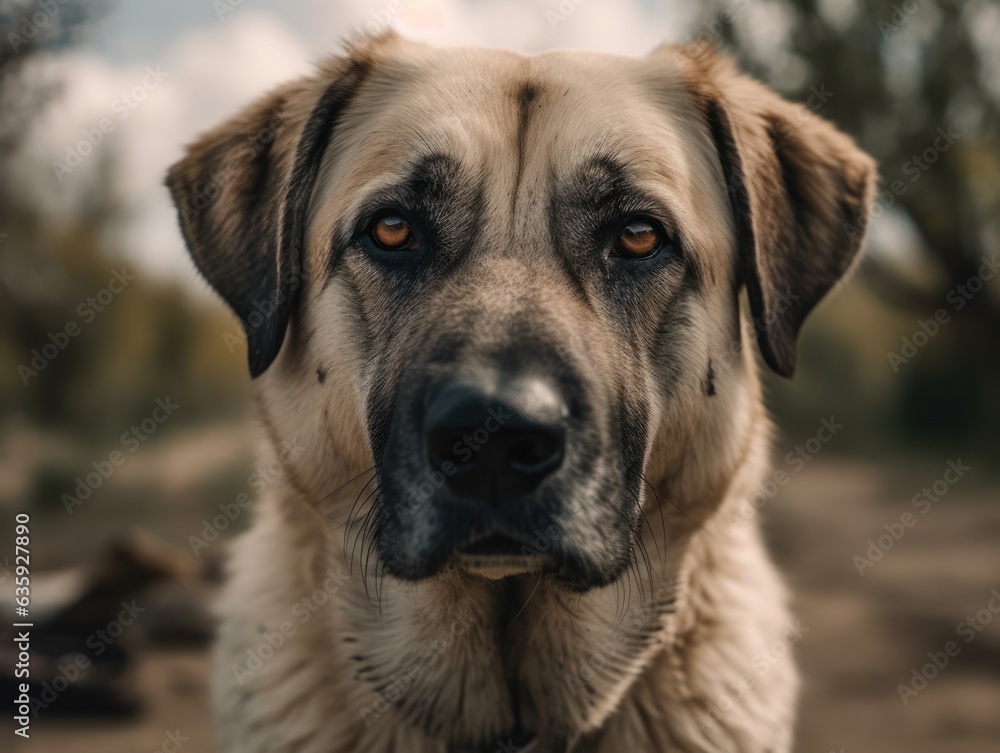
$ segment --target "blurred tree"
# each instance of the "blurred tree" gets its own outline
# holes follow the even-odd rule
[[[99,2],[83,3],[68,3],[49,0],[0,0],[0,159],[10,154],[19,144],[33,113],[56,92],[51,87],[40,87],[21,75],[23,67],[40,54],[63,49],[75,43],[84,29],[88,20],[96,15],[104,4]]]
[[[932,347],[897,371],[893,393],[896,423],[910,436],[922,434],[941,440],[980,433],[996,442],[994,423],[1000,412],[994,387],[1000,366],[1000,276],[989,272],[1000,238],[1000,55],[1000,5],[992,0],[726,0],[706,4],[695,34],[732,49],[747,70],[851,132],[880,163],[882,181],[872,220],[875,240],[861,267],[862,278],[884,302],[909,315],[898,318],[895,350],[940,308],[950,317]],[[982,266],[993,279],[980,286]]]
[[[100,4],[0,1],[0,318],[0,407],[6,420],[20,419],[32,425],[71,431],[87,441],[116,443],[122,431],[149,414],[155,399],[169,396],[184,407],[170,427],[241,414],[246,398],[243,354],[227,348],[222,334],[234,327],[222,309],[194,299],[176,283],[139,273],[137,266],[122,251],[109,243],[107,229],[120,219],[122,201],[113,148],[109,145],[95,160],[95,186],[71,212],[57,214],[36,204],[33,193],[21,190],[4,166],[19,158],[24,135],[58,89],[39,85],[34,63],[66,49],[82,35]]]

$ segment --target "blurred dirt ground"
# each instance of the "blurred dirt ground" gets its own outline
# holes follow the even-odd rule
[[[869,464],[819,457],[809,462],[762,512],[773,550],[793,589],[796,612],[807,631],[796,647],[804,681],[797,749],[802,753],[989,753],[1000,750],[1000,617],[987,609],[992,589],[1000,588],[1000,483],[985,469],[974,468],[924,515],[912,503],[913,496],[942,476],[949,458],[910,466]],[[207,709],[206,651],[156,651],[143,653],[138,669],[138,686],[147,711],[138,720],[122,723],[36,721],[31,740],[18,749],[36,752],[117,753],[174,750],[170,734],[184,738],[178,751],[204,753],[214,750]],[[950,640],[959,644],[959,654],[904,707],[896,687],[912,681],[912,670],[929,662],[928,651],[940,652]],[[916,523],[861,577],[852,558],[866,553],[869,538],[877,539],[907,511],[915,513]],[[182,530],[199,515],[165,513],[164,530]],[[981,629],[968,644],[956,628],[970,616]]]

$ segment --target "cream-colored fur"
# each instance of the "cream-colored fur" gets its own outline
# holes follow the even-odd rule
[[[237,542],[231,566],[232,579],[220,608],[222,623],[215,659],[214,700],[223,750],[247,753],[283,751],[415,751],[444,751],[442,743],[428,739],[399,718],[369,686],[355,679],[355,669],[343,654],[351,649],[338,641],[338,629],[358,618],[344,613],[346,604],[356,607],[365,599],[360,585],[346,573],[334,536],[325,536],[319,527],[289,524],[277,495],[295,493],[286,487],[263,498],[254,528]],[[790,651],[797,629],[785,607],[785,592],[762,546],[756,525],[737,515],[735,506],[750,497],[765,467],[759,448],[741,469],[735,490],[701,531],[694,533],[680,562],[677,613],[662,619],[662,639],[634,665],[635,681],[590,724],[608,729],[599,751],[790,751],[797,682]],[[403,630],[386,638],[388,651],[442,638],[457,628],[458,636],[424,672],[420,685],[431,686],[439,675],[468,674],[455,713],[483,715],[483,729],[501,729],[508,723],[499,689],[490,694],[490,671],[476,672],[480,657],[491,653],[487,604],[479,604],[473,620],[457,618],[446,609],[420,631]],[[566,650],[573,659],[557,661],[550,642],[563,640],[557,629],[535,634],[527,658],[540,682],[571,687],[567,674],[576,682],[622,649],[613,630]],[[572,605],[582,614],[607,608],[608,592],[598,592]],[[267,634],[278,635],[286,624],[295,629],[269,657]],[[329,591],[329,600],[315,612],[303,600]],[[399,679],[400,693],[413,692],[405,673]],[[672,589],[668,576],[656,579],[659,588]],[[534,594],[535,608],[542,608],[543,594]],[[467,589],[464,599],[486,598]],[[395,585],[382,597],[391,604]],[[377,624],[379,614],[362,616]]]
[[[601,740],[574,749],[606,752],[685,751],[759,753],[790,751],[798,681],[792,658],[795,642],[804,630],[786,609],[786,592],[762,545],[757,523],[740,514],[768,473],[769,425],[762,413],[755,367],[740,360],[733,368],[747,384],[740,398],[719,409],[741,416],[730,476],[716,510],[697,527],[679,513],[668,520],[667,541],[662,540],[658,514],[642,536],[649,552],[670,548],[670,558],[652,555],[652,583],[630,583],[631,602],[624,614],[615,586],[572,598],[540,585],[516,619],[525,621],[527,679],[565,696],[565,707],[579,703],[582,680],[600,676],[602,667],[627,651],[628,625],[654,623],[660,635],[628,663],[628,675],[611,678],[618,685],[596,709],[570,709],[564,716],[584,734],[603,729]],[[471,584],[456,573],[429,589],[390,582],[383,585],[382,608],[370,605],[357,575],[363,564],[344,554],[342,530],[320,524],[290,484],[275,485],[260,501],[254,528],[235,543],[215,658],[214,698],[223,750],[244,753],[366,751],[391,753],[446,751],[445,745],[418,732],[372,685],[358,679],[343,634],[376,636],[388,653],[412,652],[419,647],[436,649],[434,661],[401,663],[396,682],[398,695],[432,693],[438,686],[448,689],[458,724],[469,730],[498,731],[510,725],[504,688],[493,669],[495,646],[488,584]],[[395,625],[395,601],[437,603],[434,611]],[[676,596],[675,612],[658,619],[652,615],[651,603]],[[328,503],[334,509],[353,503],[359,483]],[[280,633],[283,624],[294,629],[272,653],[267,636]],[[676,497],[677,508],[694,509],[684,497]]]
[[[840,234],[841,213],[869,204],[875,170],[854,143],[820,119],[800,120],[790,105],[705,50],[665,48],[641,60],[566,52],[527,56],[480,50],[437,51],[388,36],[358,44],[347,58],[324,64],[315,77],[283,88],[195,144],[169,178],[198,267],[246,321],[243,286],[268,277],[273,247],[287,248],[289,231],[250,199],[252,190],[298,190],[291,173],[295,143],[308,140],[307,117],[333,81],[350,78],[350,102],[339,115],[308,195],[300,291],[279,352],[248,324],[258,408],[268,438],[265,455],[276,456],[288,440],[304,447],[258,500],[253,525],[233,546],[214,662],[213,701],[223,753],[460,753],[454,741],[488,741],[475,751],[517,749],[504,735],[518,723],[538,734],[530,751],[780,753],[791,750],[797,690],[793,646],[806,630],[788,613],[784,588],[765,551],[756,521],[741,515],[767,476],[770,426],[763,407],[754,344],[775,370],[790,374],[800,321],[852,262],[859,238]],[[372,359],[363,351],[358,301],[379,292],[363,275],[328,275],[331,239],[364,195],[396,179],[419,144],[447,154],[483,174],[483,244],[502,251],[477,270],[477,306],[501,316],[539,288],[561,289],[545,258],[549,185],[596,148],[619,151],[650,193],[672,206],[691,247],[702,290],[673,304],[683,320],[670,343],[679,364],[669,386],[657,383],[653,350],[634,353],[630,372],[614,354],[622,343],[574,297],[537,296],[533,310],[589,357],[580,363],[588,380],[624,383],[649,406],[642,524],[634,566],[612,585],[573,594],[545,575],[513,578],[501,596],[496,582],[451,566],[435,577],[408,583],[383,573],[362,524],[373,477],[365,408],[374,389],[411,343]],[[254,137],[269,116],[274,137],[241,162],[226,161],[230,150]],[[572,529],[578,518],[570,513],[559,522],[566,530],[538,531],[538,547]],[[204,183],[219,185],[204,209],[185,210]],[[577,505],[604,503],[582,487]],[[247,249],[263,233],[270,242]]]

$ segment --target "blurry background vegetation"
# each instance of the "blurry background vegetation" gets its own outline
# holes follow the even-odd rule
[[[795,382],[769,378],[769,398],[784,436],[812,436],[820,417],[833,415],[846,426],[833,451],[867,457],[917,457],[942,451],[992,458],[1000,447],[1000,392],[995,388],[1000,370],[1000,277],[956,313],[947,292],[977,274],[983,258],[996,254],[1000,211],[999,79],[990,76],[1000,52],[1000,11],[996,3],[977,0],[864,0],[723,0],[696,5],[688,38],[707,39],[738,57],[742,66],[800,103],[816,90],[828,92],[815,112],[851,132],[880,162],[883,181],[869,249],[856,278],[826,301],[804,330]],[[89,324],[76,308],[107,285],[114,269],[134,270],[139,249],[122,249],[108,228],[123,220],[121,175],[112,146],[99,152],[101,175],[84,206],[67,217],[32,204],[0,167],[0,430],[11,464],[0,476],[0,497],[50,511],[63,507],[56,497],[119,443],[121,431],[150,413],[155,398],[169,396],[184,407],[151,442],[209,425],[236,425],[250,416],[243,345],[223,338],[238,329],[221,304],[191,291],[197,286],[141,273]],[[0,163],[14,155],[35,114],[60,92],[56,86],[39,90],[24,73],[34,58],[60,54],[99,24],[104,6],[70,5],[23,47],[0,46]],[[943,307],[952,320],[895,371],[888,357]],[[36,376],[22,370],[72,321],[82,328]],[[940,127],[961,136],[924,171],[914,171],[912,160],[932,146]],[[6,39],[40,3],[5,1],[2,34]],[[772,22],[762,35],[760,16],[747,12],[754,3],[765,5]],[[194,508],[212,509],[211,499],[197,498]],[[898,195],[889,189],[895,180],[905,187]],[[227,475],[238,482],[243,474],[231,468]],[[250,451],[238,455],[245,467]],[[96,497],[115,492],[111,484]]]
[[[51,545],[35,553],[38,565],[71,565],[134,524],[146,524],[180,543],[219,502],[245,490],[252,463],[252,448],[240,426],[247,420],[249,391],[242,343],[230,344],[223,337],[240,331],[226,310],[182,282],[145,273],[116,241],[112,228],[123,220],[121,175],[111,146],[98,152],[100,178],[79,210],[69,214],[53,212],[30,200],[2,166],[16,155],[39,111],[62,94],[57,86],[38,87],[28,70],[35,59],[58,54],[84,38],[101,18],[102,3],[60,5],[54,15],[48,2],[2,2],[0,16],[0,416],[0,502],[29,511]],[[68,517],[64,494],[74,495],[78,484],[115,450],[130,454],[121,434],[151,416],[160,398],[182,406],[142,444],[148,463],[131,462],[91,493],[84,503],[100,512],[81,530],[80,517]],[[108,285],[118,271],[129,283],[107,303]],[[23,23],[39,12],[47,19],[28,40]],[[40,163],[38,171],[51,171],[49,163]],[[238,428],[219,433],[218,426]],[[220,435],[231,441],[220,447]]]
[[[949,449],[995,458],[1000,436],[997,425],[1000,414],[1000,274],[996,276],[957,313],[948,293],[978,275],[985,259],[994,258],[1000,246],[1000,81],[995,74],[1000,51],[1000,4],[979,0],[893,0],[889,1],[803,0],[767,4],[782,11],[784,29],[765,45],[748,43],[742,9],[753,0],[708,8],[696,36],[719,38],[737,54],[743,66],[796,101],[806,102],[814,90],[826,92],[817,111],[851,133],[879,162],[882,179],[869,253],[863,258],[858,281],[845,287],[820,311],[804,336],[796,382],[774,386],[774,407],[790,424],[814,423],[818,405],[832,406],[851,428],[837,447],[865,453],[909,453],[918,448]],[[943,307],[952,319],[905,363],[892,368],[887,353],[902,353],[902,341]],[[945,151],[934,150],[939,129],[958,136]]]
[[[1000,87],[983,61],[1000,56],[998,5],[990,1],[910,0],[906,2],[831,0],[767,1],[778,21],[766,46],[748,29],[750,0],[702,3],[690,36],[710,40],[738,56],[743,66],[797,101],[805,102],[815,87],[832,93],[816,111],[851,132],[880,162],[883,179],[880,205],[892,207],[875,213],[873,241],[857,278],[825,303],[803,333],[798,375],[792,384],[772,379],[771,397],[781,425],[791,432],[813,428],[819,414],[834,411],[850,427],[836,443],[840,451],[902,455],[921,448],[999,448],[1000,280],[995,279],[959,313],[945,299],[949,290],[975,276],[984,258],[996,253],[1000,231],[1000,153],[997,105]],[[232,353],[221,333],[236,329],[220,305],[190,294],[191,287],[142,274],[90,324],[83,325],[76,306],[107,285],[112,270],[135,265],[105,230],[121,212],[114,151],[101,152],[104,178],[81,212],[56,218],[22,201],[17,187],[0,178],[0,399],[4,430],[55,432],[85,444],[110,443],[159,396],[170,395],[185,407],[168,429],[232,419],[246,413],[248,392],[240,346]],[[71,45],[101,13],[97,11],[65,13],[21,51],[0,45],[0,161],[14,152],[35,111],[59,91],[36,91],[20,75],[30,58]],[[895,373],[887,356],[941,307],[948,311],[951,321]],[[83,329],[27,386],[17,370],[72,320]],[[961,135],[914,183],[905,165],[932,145],[940,127]],[[22,13],[9,15],[2,36],[18,29]],[[887,186],[901,180],[906,191],[897,197]]]
[[[811,637],[798,648],[811,681],[803,705],[802,750],[845,750],[983,752],[983,739],[999,739],[996,673],[984,679],[984,667],[1000,667],[1000,640],[982,638],[936,687],[955,692],[906,716],[893,689],[915,663],[953,635],[954,621],[980,608],[998,570],[997,454],[1000,449],[1000,276],[957,312],[947,296],[998,252],[1000,213],[1000,5],[984,0],[690,0],[688,38],[707,39],[738,57],[742,66],[796,101],[805,102],[816,89],[827,93],[817,111],[854,135],[880,162],[883,180],[868,252],[855,277],[825,301],[804,329],[794,383],[768,377],[768,397],[779,427],[775,459],[816,433],[821,419],[833,416],[845,427],[783,494],[796,500],[769,506],[765,519],[775,552],[793,584]],[[121,160],[110,139],[100,152],[100,176],[81,208],[58,214],[32,201],[7,168],[41,109],[62,95],[57,87],[38,87],[29,72],[33,62],[71,49],[101,24],[102,4],[69,3],[28,45],[14,51],[8,38],[41,3],[37,0],[0,0],[0,509],[33,513],[36,568],[87,562],[111,536],[137,524],[182,548],[224,504],[250,489],[254,444],[245,351],[230,341],[236,321],[195,282],[141,273],[88,324],[77,307],[106,287],[115,269],[138,273],[142,248],[124,248],[113,228],[126,220]],[[178,693],[169,667],[145,673],[144,694],[158,711],[148,730],[124,738],[73,729],[51,732],[52,749],[133,750],[156,747],[164,729],[181,720],[206,730],[189,745],[192,752],[212,749],[204,711],[204,657],[198,653]],[[976,472],[874,572],[859,579],[850,559],[910,506],[912,495],[939,475],[947,460],[960,458]],[[70,516],[62,499],[111,452],[124,449],[121,433],[151,415],[156,399],[165,397],[182,406]],[[942,308],[951,320],[895,370],[889,358]],[[81,329],[36,376],[22,371],[72,321]],[[914,167],[941,129],[960,135],[924,169]],[[247,524],[245,515],[223,533],[227,537]],[[4,513],[0,533],[13,517]]]

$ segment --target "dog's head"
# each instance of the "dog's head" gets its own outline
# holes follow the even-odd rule
[[[306,502],[317,502],[355,474],[374,466],[369,533],[387,572],[402,579],[423,579],[453,564],[492,577],[546,569],[569,588],[585,589],[615,581],[631,560],[648,482],[688,502],[689,517],[720,496],[758,416],[753,337],[769,367],[787,377],[794,371],[796,337],[805,317],[853,263],[863,234],[875,173],[872,161],[832,125],[736,72],[728,61],[703,48],[663,48],[642,59],[568,53],[527,56],[484,50],[436,50],[388,36],[362,42],[309,78],[277,90],[194,144],[168,176],[187,244],[200,271],[242,320],[262,411],[276,443],[298,436],[309,445],[292,474]]]

